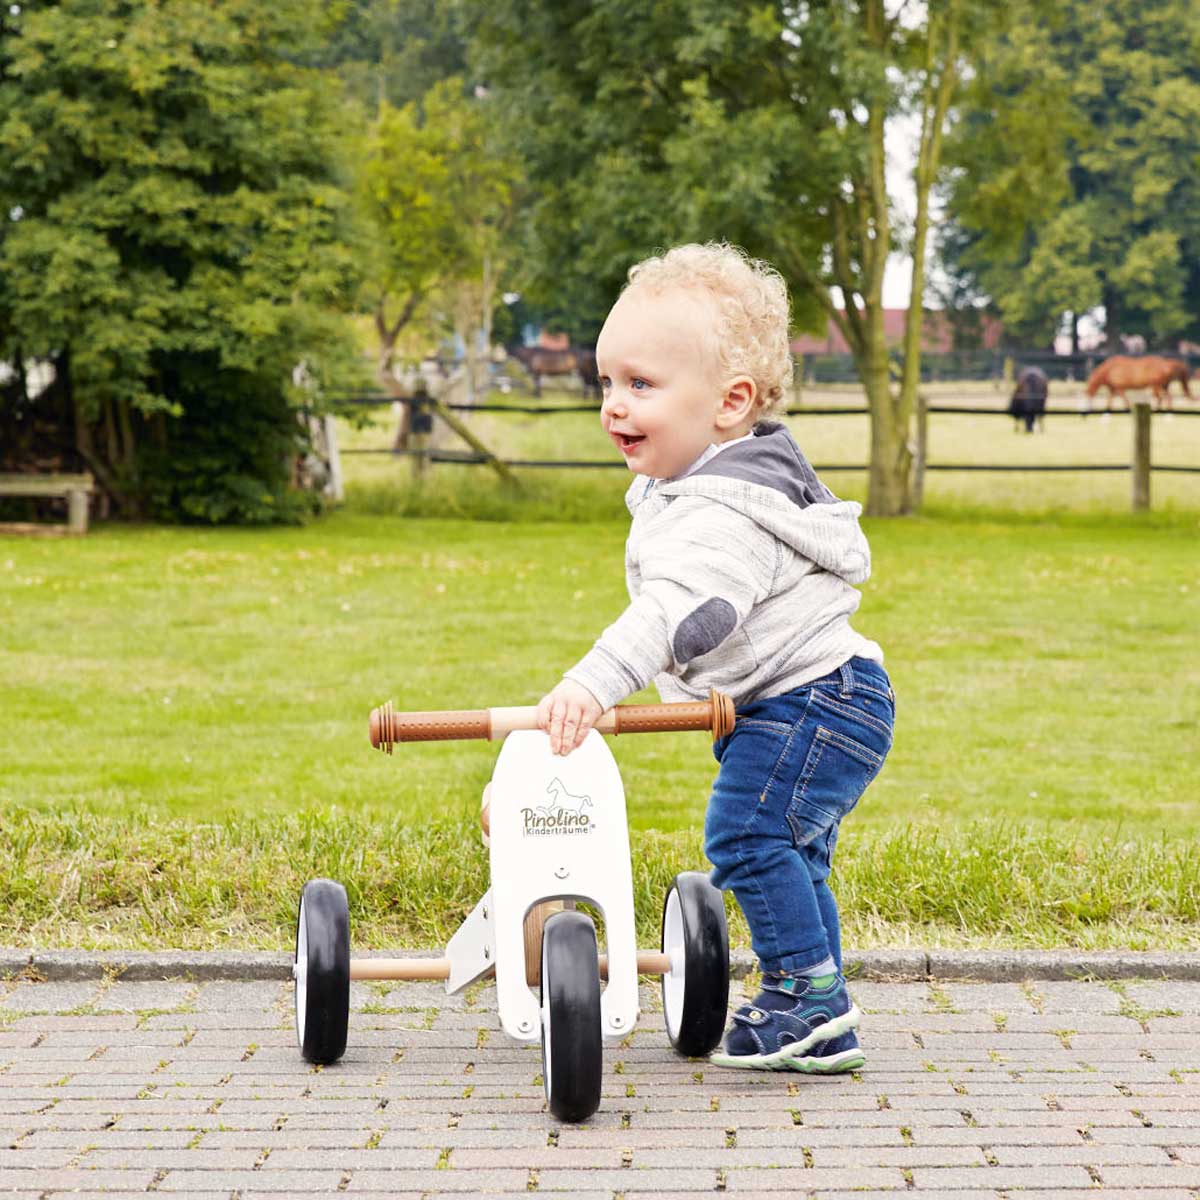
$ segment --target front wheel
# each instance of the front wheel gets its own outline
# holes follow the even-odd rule
[[[729,986],[729,954],[727,929],[723,896],[703,872],[681,872],[675,878],[665,898],[662,925],[662,950],[671,960],[671,970],[662,977],[663,1006],[669,1040],[678,1052],[689,1057],[705,1056],[720,1044],[726,1020]]]
[[[349,917],[347,896],[343,885],[328,879],[314,879],[305,884],[299,903],[295,957],[293,967],[297,1038],[303,1057],[312,1063],[327,1064],[335,1062],[345,1052],[348,1030],[350,966]]]
[[[584,1121],[599,1109],[603,1066],[599,966],[595,928],[591,918],[577,911],[562,911],[547,917],[542,934],[541,975],[541,1009],[543,1076],[545,1093],[552,1115],[560,1121],[574,1123]]]

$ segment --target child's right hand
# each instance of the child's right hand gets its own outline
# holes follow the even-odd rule
[[[568,755],[581,744],[603,711],[601,705],[585,687],[569,679],[564,679],[538,703],[536,714],[538,728],[549,734],[552,752],[557,755]]]

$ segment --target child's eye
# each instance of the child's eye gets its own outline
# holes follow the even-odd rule
[[[635,378],[631,380],[631,387],[635,390],[643,390],[649,386],[648,382],[640,378]]]
[[[611,379],[606,376],[600,376],[599,382],[602,390],[609,390],[611,387]]]

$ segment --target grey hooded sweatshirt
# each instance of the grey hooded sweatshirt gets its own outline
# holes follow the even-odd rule
[[[626,546],[626,574],[631,603],[566,677],[584,685],[606,709],[654,681],[663,701],[705,699],[711,687],[727,694],[738,704],[783,693],[830,673],[855,655],[882,662],[881,647],[857,633],[848,622],[861,600],[856,588],[870,576],[870,549],[859,524],[860,504],[838,500],[820,481],[786,427],[764,421],[750,439],[726,449],[685,476],[666,481],[635,478],[625,497],[633,518]]]

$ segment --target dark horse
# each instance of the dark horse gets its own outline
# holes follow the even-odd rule
[[[600,390],[594,350],[583,347],[571,346],[565,349],[554,349],[537,346],[514,345],[507,348],[509,355],[522,363],[533,380],[534,395],[541,397],[541,376],[567,376],[577,373],[583,385],[585,393],[599,398]]]
[[[1018,430],[1021,420],[1025,423],[1026,432],[1033,433],[1036,422],[1044,431],[1044,420],[1048,391],[1048,377],[1040,368],[1030,366],[1022,369],[1018,375],[1015,389],[1010,400],[1008,411],[1016,421]]]

